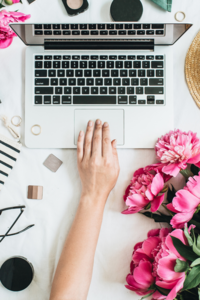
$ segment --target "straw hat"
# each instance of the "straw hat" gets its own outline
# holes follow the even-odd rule
[[[200,108],[200,31],[199,31],[192,43],[189,49],[186,57],[185,66],[185,71],[186,79],[190,92],[198,107]]]

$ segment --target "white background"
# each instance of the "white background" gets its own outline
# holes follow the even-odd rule
[[[81,189],[76,162],[76,150],[31,150],[23,147],[17,163],[0,194],[0,208],[21,204],[27,205],[25,211],[13,231],[19,230],[25,226],[34,223],[35,227],[26,232],[14,237],[6,238],[0,245],[0,266],[9,257],[18,255],[26,257],[33,264],[35,271],[34,281],[25,291],[18,293],[13,293],[0,286],[0,298],[4,300],[48,300],[54,272],[67,234],[73,219],[78,205]],[[128,274],[132,251],[134,245],[145,238],[148,230],[157,226],[154,222],[138,214],[134,215],[122,215],[121,211],[125,208],[122,197],[123,193],[131,178],[133,172],[140,167],[155,162],[155,154],[153,150],[119,150],[119,157],[121,170],[117,185],[111,193],[106,206],[103,223],[96,253],[93,277],[88,300],[120,300],[124,299],[129,300],[141,298],[124,287],[126,275]],[[144,12],[140,22],[175,22],[174,16],[177,11],[184,11],[186,15],[186,22],[191,22],[195,25],[173,46],[174,58],[174,94],[175,116],[175,127],[184,130],[194,130],[200,137],[199,119],[200,113],[190,94],[185,81],[184,70],[184,64],[186,53],[200,26],[200,0],[174,0],[172,13],[164,11],[148,0],[142,0]],[[20,115],[24,119],[24,82],[25,46],[18,38],[14,38],[12,45],[8,48],[0,51],[0,98],[2,102],[0,106],[0,112],[9,116]],[[30,23],[39,22],[55,23],[64,22],[111,22],[109,11],[111,1],[103,0],[89,0],[90,9],[77,17],[68,17],[61,0],[37,0],[29,6],[26,0],[22,0],[24,4],[17,4],[6,9],[17,10],[31,15]],[[56,174],[43,167],[43,162],[51,152],[62,160],[63,164]],[[27,199],[27,185],[42,185],[44,189],[44,199],[40,201]],[[6,229],[13,220],[14,216],[1,215],[0,220],[0,233],[4,233]],[[0,123],[0,133],[12,138],[5,128]],[[23,138],[24,129],[23,122],[20,130]]]

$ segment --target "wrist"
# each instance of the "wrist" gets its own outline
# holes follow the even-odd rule
[[[80,201],[80,203],[92,208],[96,209],[96,208],[104,210],[104,209],[108,195],[100,194],[102,195],[95,193],[91,193],[83,191],[82,190]]]

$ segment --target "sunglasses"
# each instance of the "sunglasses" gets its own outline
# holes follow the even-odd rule
[[[3,286],[9,290],[12,291],[21,291],[28,287],[32,281],[33,279],[34,273],[34,269],[32,265],[26,258],[18,256],[19,257],[12,257],[4,262],[0,269],[0,280]],[[19,214],[10,227],[4,235],[0,235],[0,242],[2,242],[3,241],[5,237],[13,236],[21,233],[29,229],[34,226],[34,224],[30,225],[23,229],[17,232],[9,234],[9,233],[21,216],[23,214],[25,206],[21,205],[23,206],[17,206],[1,209],[0,210],[0,214],[1,216],[3,212],[11,210],[19,209],[20,213]]]

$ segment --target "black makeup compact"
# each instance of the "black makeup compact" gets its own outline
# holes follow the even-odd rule
[[[113,20],[117,22],[134,22],[139,21],[143,13],[143,6],[140,0],[113,0],[113,1],[110,8],[110,13]]]
[[[34,269],[32,265],[26,258],[22,257],[11,257],[10,259],[6,260],[3,264],[0,269],[0,281],[5,288],[9,290],[14,292],[18,292],[23,290],[27,288],[31,283],[33,279],[34,275]]]
[[[88,8],[89,4],[87,0],[62,0],[63,3],[66,10],[68,14],[68,15],[73,16],[77,15],[84,12]]]

